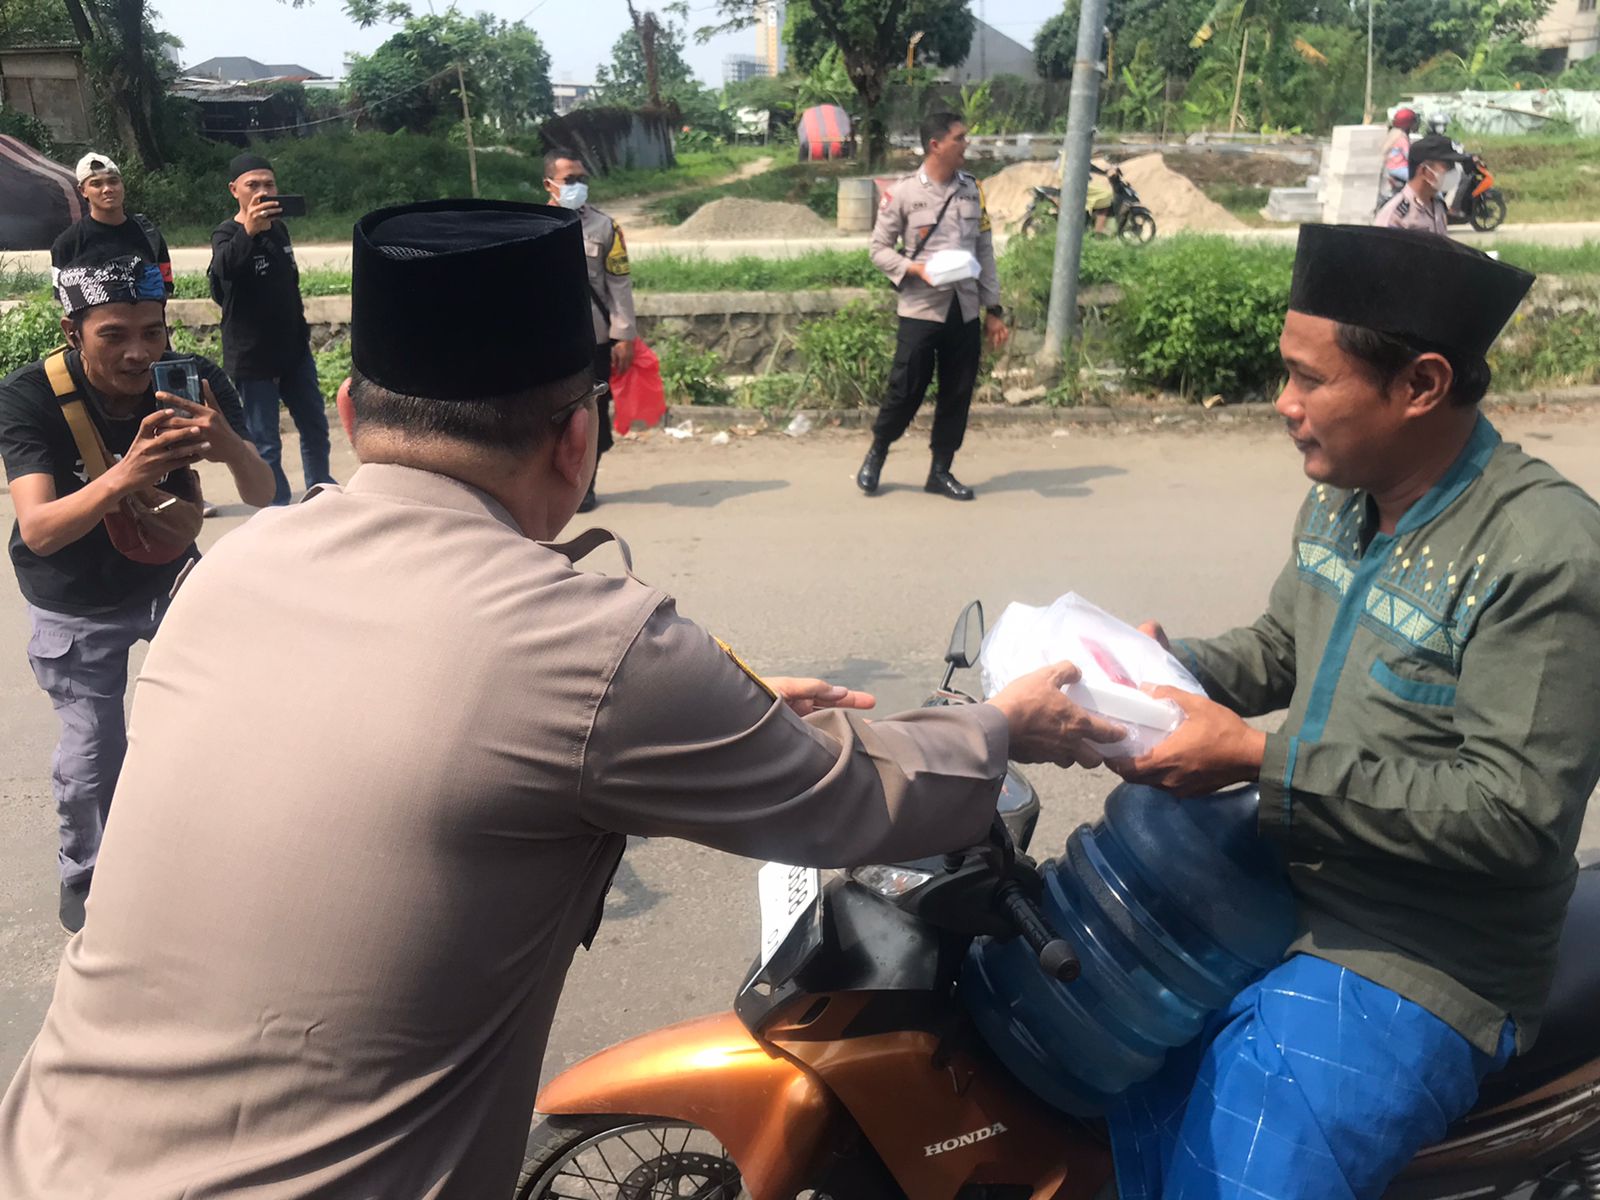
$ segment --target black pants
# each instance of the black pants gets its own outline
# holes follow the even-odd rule
[[[980,321],[963,321],[959,299],[952,296],[948,318],[942,322],[901,317],[899,321],[896,351],[888,382],[888,391],[873,426],[874,443],[886,446],[899,438],[911,424],[937,369],[938,387],[930,448],[936,458],[952,458],[963,443],[972,396],[981,359]]]
[[[614,445],[611,412],[611,398],[608,391],[599,398],[598,403],[600,426],[598,433],[598,455],[602,455]],[[594,378],[599,382],[609,382],[611,371],[611,352],[614,342],[608,340],[597,343],[592,368]]]

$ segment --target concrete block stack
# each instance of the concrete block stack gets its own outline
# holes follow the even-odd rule
[[[1387,129],[1378,125],[1335,126],[1322,166],[1322,218],[1325,223],[1352,224],[1369,224],[1375,211]]]

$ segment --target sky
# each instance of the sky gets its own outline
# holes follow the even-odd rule
[[[346,52],[369,53],[393,31],[385,26],[362,30],[344,15],[342,0],[310,0],[299,10],[273,0],[154,0],[158,26],[183,40],[182,61],[186,67],[215,56],[247,56],[266,63],[297,63],[325,75],[340,75]],[[610,47],[629,23],[625,0],[461,0],[460,9],[469,12],[486,11],[510,20],[523,19],[538,32],[552,58],[553,80],[592,83],[596,66],[609,60]],[[1030,47],[1038,27],[1062,7],[1063,0],[970,0],[975,13],[985,8],[989,25]],[[724,56],[756,53],[755,31],[718,37],[702,46],[691,37],[686,56],[699,78],[711,86],[721,86]],[[714,0],[690,0],[690,28],[715,19]],[[426,11],[430,0],[413,0],[414,9]],[[432,0],[434,7],[443,12],[449,0]],[[661,5],[634,0],[639,9]],[[250,21],[241,21],[242,8],[250,12]]]

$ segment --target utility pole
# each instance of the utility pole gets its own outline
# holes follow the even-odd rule
[[[462,107],[466,141],[468,151],[471,194],[474,199],[479,198],[479,187],[475,148],[467,91],[464,79],[464,73],[459,58],[455,64]]]
[[[1076,56],[1069,98],[1068,123],[1064,146],[1064,165],[1046,334],[1040,359],[1048,370],[1059,366],[1065,341],[1078,338],[1077,301],[1081,252],[1087,224],[1084,211],[1100,84],[1100,56],[1108,0],[1082,0]]]
[[[1367,35],[1365,92],[1363,124],[1371,125],[1373,113],[1373,68],[1374,58],[1373,45],[1374,23],[1374,0],[1367,0]]]

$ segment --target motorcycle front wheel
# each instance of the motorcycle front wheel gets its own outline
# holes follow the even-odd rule
[[[546,1118],[533,1126],[514,1200],[711,1200],[736,1200],[746,1196],[738,1168],[719,1141],[707,1131],[689,1123],[653,1117],[599,1115]]]
[[[1488,232],[1494,230],[1504,222],[1507,214],[1507,203],[1498,189],[1490,188],[1481,195],[1473,198],[1469,220],[1473,228],[1481,232]]]
[[[1156,235],[1156,224],[1152,214],[1145,208],[1135,208],[1130,210],[1119,224],[1118,235],[1122,240],[1142,244],[1150,242]]]

